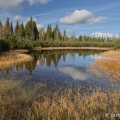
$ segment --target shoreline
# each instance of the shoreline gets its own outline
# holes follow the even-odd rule
[[[102,56],[110,58],[108,59],[101,59],[97,60],[92,64],[90,68],[91,68],[91,69],[96,75],[100,76],[105,75],[109,77],[112,81],[116,80],[114,81],[119,81],[120,75],[120,50],[113,51],[115,50],[112,50],[108,51],[101,53]]]
[[[42,47],[44,48],[39,47],[35,47],[34,50],[68,50],[66,49],[71,50],[81,50],[79,49],[83,50],[87,49],[88,50],[112,50],[114,48],[101,47]]]
[[[10,52],[14,52],[23,53],[28,53],[30,51],[26,49],[16,49],[14,50],[10,50]]]
[[[33,59],[32,56],[25,54],[14,52],[4,52],[0,53],[0,70],[5,69],[3,68],[8,68],[12,67],[17,64],[24,62],[31,61]]]

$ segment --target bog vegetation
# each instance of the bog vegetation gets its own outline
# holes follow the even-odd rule
[[[110,114],[114,114],[119,112],[120,110],[120,91],[115,89],[112,93],[108,90],[103,90],[99,88],[92,89],[92,88],[87,89],[83,91],[84,88],[77,86],[73,88],[69,87],[65,88],[57,87],[57,88],[54,92],[52,91],[53,87],[51,90],[47,90],[47,86],[44,84],[40,83],[36,83],[36,89],[31,93],[30,89],[24,88],[23,89],[22,85],[24,86],[23,82],[17,80],[16,82],[12,80],[1,80],[0,83],[0,119],[3,120],[22,120],[23,118],[27,120],[107,120],[109,119],[114,120],[119,119],[120,116],[113,116],[112,118]],[[110,113],[109,114],[106,118],[106,113]]]
[[[46,31],[45,30],[43,27],[38,30],[37,27],[36,23],[31,17],[29,21],[24,25],[23,23],[19,23],[19,22],[17,19],[16,25],[14,29],[13,28],[12,22],[9,21],[9,19],[8,17],[4,26],[1,21],[0,24],[0,52],[3,51],[7,51],[11,49],[25,49],[32,50],[32,48],[37,47],[76,47],[90,47],[88,46],[95,47],[109,47],[116,48],[114,49],[120,48],[120,39],[118,38],[97,38],[88,36],[84,36],[80,35],[79,37],[76,37],[75,33],[73,31],[68,37],[65,29],[62,33],[60,30],[58,25],[55,26],[53,30],[52,28],[53,27],[49,24]]]

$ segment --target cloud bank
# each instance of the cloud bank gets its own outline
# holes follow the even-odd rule
[[[72,13],[71,14],[64,17],[59,20],[60,23],[67,24],[93,24],[101,22],[105,22],[107,19],[107,18],[102,16],[94,17],[92,13],[89,11],[84,9],[82,10],[76,10]]]
[[[28,1],[30,5],[37,4],[45,4],[51,1],[52,0],[8,0],[10,1],[6,0],[0,0],[0,8],[7,9],[12,8],[19,7],[20,4],[25,1]]]
[[[90,35],[90,36],[94,37],[107,38],[119,38],[119,35],[115,34],[107,33],[95,32]]]

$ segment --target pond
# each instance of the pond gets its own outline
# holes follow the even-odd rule
[[[41,83],[46,84],[48,89],[53,87],[56,89],[59,87],[67,88],[66,87],[79,85],[86,88],[93,87],[93,88],[96,87],[109,88],[111,85],[109,81],[105,76],[101,78],[98,78],[89,68],[92,63],[97,59],[101,59],[103,57],[99,55],[99,54],[104,51],[88,50],[46,50],[42,51],[34,51],[30,53],[28,53],[34,57],[34,60],[32,61],[23,63],[15,66],[9,69],[5,69],[0,72],[0,79],[4,79],[2,78],[9,80],[9,79],[16,80],[21,80],[24,82],[24,86],[28,85],[29,86],[32,88],[37,83]]]

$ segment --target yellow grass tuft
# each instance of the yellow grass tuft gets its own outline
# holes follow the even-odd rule
[[[21,62],[31,61],[33,58],[30,56],[26,54],[22,54],[14,52],[3,52],[5,53],[0,53],[0,69],[2,69],[14,66],[16,64],[23,63]]]
[[[81,87],[80,86],[73,88],[67,88],[64,90],[59,89],[54,93],[50,93],[52,92],[45,90],[46,86],[45,86],[41,83],[39,87],[35,93],[30,96],[29,95],[30,91],[23,88],[16,87],[19,83],[18,81],[16,84],[12,85],[13,83],[9,81],[5,81],[2,85],[0,83],[0,119],[3,120],[12,120],[10,119],[20,120],[24,119],[29,120],[109,120],[107,119],[115,120],[116,118],[106,117],[105,116],[106,113],[109,113],[109,115],[115,113],[119,113],[120,109],[120,91],[118,90],[112,92],[112,94],[109,90],[103,91],[99,88],[93,89],[95,90],[89,89],[85,91],[81,91]],[[44,88],[44,92],[40,90]]]
[[[108,51],[101,54],[101,55],[109,58],[106,59],[96,60],[95,63],[92,64],[91,67],[92,70],[99,75],[105,74],[106,75],[109,77],[110,77],[115,80],[120,80],[120,51],[118,50],[116,51]]]

